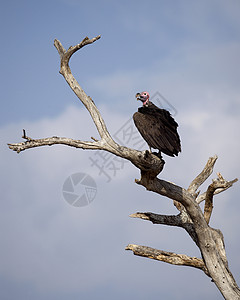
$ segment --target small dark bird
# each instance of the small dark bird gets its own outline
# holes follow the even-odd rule
[[[144,92],[136,94],[136,99],[142,101],[143,105],[142,107],[138,108],[138,112],[134,113],[133,118],[135,125],[145,141],[146,141],[150,148],[151,153],[151,148],[158,149],[161,157],[161,152],[167,155],[172,156],[177,156],[181,149],[181,145],[179,136],[177,130],[178,125],[174,119],[168,111],[164,109],[161,109],[156,106],[149,100],[150,96],[148,92],[144,91]]]

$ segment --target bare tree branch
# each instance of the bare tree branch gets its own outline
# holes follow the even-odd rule
[[[201,194],[197,197],[196,202],[199,204],[204,201],[205,201],[206,197],[206,192],[205,192]],[[231,187],[231,185],[230,185],[228,186],[227,186],[223,188],[218,188],[214,191],[214,195],[216,195],[224,191],[225,191]],[[232,180],[233,183],[238,181],[237,177],[236,179]]]
[[[138,212],[134,214],[129,215],[131,216],[129,217],[135,218],[139,218],[150,221],[154,224],[159,224],[171,226],[175,226],[182,227],[183,225],[182,219],[181,219],[180,215],[161,215],[149,212],[141,213],[142,212]]]
[[[196,178],[192,181],[187,190],[188,192],[196,198],[199,196],[200,191],[197,192],[198,188],[203,184],[212,173],[213,172],[213,168],[218,157],[216,155],[214,156],[209,158],[204,168]],[[186,210],[185,209],[183,205],[175,200],[174,199],[174,203],[175,207],[181,212]]]
[[[50,146],[58,144],[61,144],[77,148],[86,149],[104,149],[104,145],[102,145],[100,141],[90,142],[85,141],[75,140],[69,138],[61,137],[54,136],[54,137],[45,138],[41,139],[32,139],[28,137],[26,142],[17,143],[13,144],[8,144],[9,148],[18,153],[19,153],[25,150],[32,148],[44,146]]]
[[[198,189],[200,185],[202,185],[206,180],[212,173],[213,172],[213,168],[218,157],[217,158],[217,155],[214,156],[209,158],[209,159],[206,164],[204,168],[198,176],[192,181],[187,190],[190,194],[194,195]]]
[[[69,65],[69,61],[72,55],[84,46],[91,44],[98,40],[101,36],[98,36],[92,39],[84,38],[80,43],[73,47],[71,47],[66,51],[61,42],[56,39],[53,43],[57,49],[61,59],[60,68],[60,72],[76,95],[81,101],[89,112],[93,120],[101,138],[100,142],[93,138],[94,142],[77,140],[61,137],[53,137],[38,139],[32,139],[28,138],[26,142],[8,144],[9,148],[18,153],[27,149],[49,145],[47,146],[58,144],[62,144],[77,148],[88,149],[94,149],[104,150],[131,161],[135,166],[144,171],[149,173],[153,177],[160,173],[162,171],[164,164],[163,160],[155,154],[143,151],[139,151],[129,148],[120,145],[113,140],[100,113],[91,97],[86,94],[72,74]]]
[[[53,137],[37,139],[27,138],[27,141],[18,143],[9,143],[8,145],[10,149],[19,153],[25,150],[37,147],[57,145],[66,145],[72,147],[84,149],[95,150],[104,150],[112,153],[119,157],[124,158],[130,161],[137,167],[147,172],[149,171],[153,174],[157,174],[161,172],[164,165],[164,161],[154,154],[150,154],[146,156],[145,151],[140,151],[125,147],[121,146],[114,142],[115,144],[114,146],[110,145],[107,141],[103,139],[99,140],[94,139],[94,141],[88,141],[74,140],[70,138],[60,137],[55,136]]]
[[[97,149],[107,151],[132,162],[141,172],[141,178],[134,181],[148,190],[169,198],[173,200],[180,213],[175,216],[158,215],[149,212],[132,214],[131,217],[144,219],[154,223],[181,227],[185,229],[199,248],[201,253],[202,259],[180,254],[158,250],[148,247],[129,244],[125,249],[132,250],[134,254],[151,258],[173,264],[189,266],[203,270],[207,275],[211,277],[225,299],[231,300],[240,299],[240,291],[228,267],[223,237],[221,231],[212,228],[208,226],[212,211],[212,207],[213,195],[221,192],[227,189],[235,183],[237,179],[227,182],[219,173],[218,178],[211,183],[206,192],[200,195],[197,191],[200,186],[212,173],[217,156],[210,157],[206,165],[202,171],[191,183],[187,189],[181,187],[170,182],[157,178],[157,176],[162,170],[165,162],[156,154],[145,151],[140,151],[122,146],[115,142],[108,131],[105,123],[93,100],[86,94],[72,74],[69,65],[69,61],[73,54],[83,47],[93,43],[101,37],[98,36],[92,39],[85,38],[77,45],[65,50],[60,41],[55,40],[54,44],[60,56],[60,72],[63,76],[70,87],[87,109],[93,121],[100,136],[100,141],[94,138],[90,141],[73,140],[73,139],[57,136],[39,139],[33,139],[27,136],[25,130],[23,130],[23,136],[24,142],[8,144],[10,149],[19,153],[24,150],[36,147],[47,146],[58,144],[62,144],[76,148],[96,150]],[[205,204],[204,213],[203,213],[198,203],[205,200]]]
[[[135,256],[136,255],[141,256],[160,261],[175,265],[188,266],[192,267],[197,268],[203,271],[209,276],[207,269],[202,259],[194,257],[190,257],[186,255],[182,254],[178,254],[171,252],[164,251],[155,249],[150,247],[138,245],[130,244],[124,249],[127,250],[132,250]]]
[[[180,214],[176,215],[162,215],[149,212],[143,212],[145,213],[138,212],[134,214],[131,214],[130,217],[135,218],[139,218],[145,220],[151,221],[154,224],[158,224],[172,226],[180,227],[186,230],[196,244],[198,245],[198,241],[192,221],[189,216],[184,209]]]
[[[226,266],[226,262],[222,259],[217,246],[216,240],[213,238],[211,230],[206,222],[200,207],[195,200],[195,195],[190,194],[188,191],[172,183],[156,178],[149,180],[145,173],[141,171],[141,179],[136,181],[139,184],[144,186],[147,190],[155,192],[163,196],[165,196],[182,204],[185,208],[193,223],[197,240],[197,244],[200,250],[207,269],[211,277],[219,289],[222,293],[224,297],[227,295],[227,299],[240,299],[240,291],[230,271]]]
[[[217,173],[218,177],[218,179],[213,180],[212,184],[210,184],[207,190],[206,194],[204,210],[204,217],[207,223],[208,225],[209,223],[212,212],[213,206],[213,198],[214,192],[218,189],[226,189],[230,187],[238,180],[237,178],[229,182],[224,179],[220,173]]]
[[[100,35],[92,39],[87,38],[89,37],[84,38],[80,43],[73,47],[71,47],[66,51],[62,45],[61,42],[55,39],[54,44],[60,56],[61,61],[60,66],[60,72],[63,76],[73,91],[76,95],[81,101],[89,112],[93,120],[101,138],[107,141],[110,145],[114,143],[108,131],[104,121],[96,106],[91,97],[87,96],[86,94],[72,74],[71,70],[69,66],[69,61],[72,55],[85,46],[91,44],[100,39]]]

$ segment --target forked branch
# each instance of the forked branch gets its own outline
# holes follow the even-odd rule
[[[208,224],[212,210],[208,210],[208,218],[203,213],[196,199],[199,193],[197,191],[200,186],[212,173],[217,156],[210,158],[203,170],[192,182],[187,190],[172,183],[156,178],[149,180],[145,173],[141,171],[141,179],[135,182],[143,186],[148,190],[169,198],[180,204],[183,208],[180,209],[180,214],[173,216],[167,216],[150,213],[140,213],[132,214],[131,217],[139,218],[153,222],[155,224],[161,224],[181,227],[185,229],[200,249],[204,264],[199,268],[212,278],[215,283],[226,299],[240,299],[240,291],[230,271],[229,271],[222,232],[209,227]],[[237,179],[228,182],[218,175],[218,179],[214,181],[214,185],[211,185],[205,195],[207,206],[211,203],[214,193],[222,191],[230,187]],[[157,253],[159,253],[159,260],[168,262],[168,255],[161,255],[162,251],[154,249],[149,252],[149,247],[134,245],[135,246],[128,246],[127,250],[132,250],[134,254],[151,258],[158,259]],[[172,256],[179,258],[179,254]],[[186,260],[186,264],[193,260]],[[184,265],[181,260],[180,264]],[[197,267],[197,264],[192,266]]]
[[[196,193],[199,187],[205,182],[208,177],[212,174],[215,163],[218,158],[216,154],[215,156],[209,158],[204,168],[196,178],[192,181],[187,190],[187,191],[193,195],[198,195],[198,193]]]
[[[80,101],[84,104],[92,119],[101,138],[100,140],[92,138],[93,141],[87,141],[75,140],[68,138],[55,136],[46,138],[36,139],[29,138],[24,142],[8,144],[9,148],[18,153],[27,149],[44,146],[50,146],[58,144],[63,144],[69,146],[83,149],[100,150],[105,150],[130,161],[137,167],[142,170],[149,172],[155,176],[161,172],[164,165],[164,161],[156,155],[150,153],[146,155],[145,151],[140,151],[122,146],[115,142],[111,136],[103,119],[92,98],[86,94],[74,77],[69,66],[69,62],[72,55],[85,46],[93,43],[98,40],[100,36],[90,39],[87,37],[83,39],[80,43],[73,47],[71,47],[67,50],[62,46],[61,42],[55,39],[54,44],[60,56],[60,72]],[[26,139],[26,135],[25,132],[23,138]]]
[[[69,66],[69,62],[72,55],[85,46],[91,44],[100,39],[100,35],[96,37],[91,39],[87,37],[83,39],[80,43],[73,47],[72,46],[66,51],[65,49],[59,40],[55,39],[54,44],[60,56],[60,72],[63,76],[70,87],[76,95],[81,101],[89,112],[95,124],[101,138],[106,140],[110,143],[113,141],[108,131],[104,121],[95,104],[91,98],[86,94],[72,74],[71,70]]]
[[[234,183],[238,181],[238,179],[237,178],[231,181],[226,181],[219,172],[218,174],[217,172],[218,178],[214,180],[213,180],[212,184],[210,184],[206,192],[205,204],[204,209],[204,216],[207,223],[208,225],[209,223],[212,212],[213,206],[213,198],[214,194],[217,189],[221,189],[221,191],[225,190],[232,186]]]

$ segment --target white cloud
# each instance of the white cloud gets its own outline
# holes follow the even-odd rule
[[[176,252],[199,255],[198,251],[183,231],[162,227],[158,227],[143,221],[128,219],[129,214],[138,211],[151,211],[161,213],[176,213],[170,201],[148,192],[134,184],[134,177],[139,177],[139,173],[129,164],[119,171],[109,185],[104,177],[98,176],[99,171],[91,167],[89,158],[93,153],[61,146],[56,146],[39,149],[33,149],[17,154],[5,148],[2,152],[1,168],[4,174],[2,181],[2,193],[1,228],[8,228],[2,236],[2,248],[1,273],[15,280],[25,282],[33,282],[37,289],[44,291],[77,291],[81,293],[109,284],[136,289],[137,285],[145,280],[140,268],[151,271],[152,284],[148,282],[146,289],[157,289],[157,273],[166,272],[161,284],[168,286],[168,277],[177,285],[181,285],[181,279],[174,277],[175,272],[172,267],[136,258],[123,250],[127,243],[138,243]],[[235,176],[234,172],[240,169],[236,167],[237,151],[240,142],[235,136],[239,121],[237,117],[233,118],[217,110],[211,113],[203,110],[197,112],[189,110],[188,112],[177,115],[181,130],[183,153],[177,158],[166,158],[166,165],[161,177],[186,186],[201,169],[209,156],[218,151],[220,165],[223,169],[223,175]],[[20,129],[25,128],[31,137],[37,138],[55,135],[89,139],[95,129],[86,111],[70,107],[61,115],[54,119],[10,125],[1,129],[2,142],[20,141]],[[68,175],[79,171],[88,173],[94,177],[98,186],[97,198],[92,204],[84,208],[74,208],[65,202],[61,193],[62,184]],[[101,110],[105,116],[110,131],[114,132],[127,120],[128,116],[121,115],[103,106]],[[222,217],[228,205],[236,206],[232,199],[237,189],[226,192],[223,201],[216,203],[216,211],[215,222],[219,224],[218,216]],[[221,226],[226,234],[232,231],[235,225],[230,220],[231,216],[226,216],[226,220],[221,219]],[[179,271],[186,279],[196,272],[189,270]],[[237,234],[232,234],[230,239],[236,239]],[[199,286],[192,283],[194,290]],[[235,255],[232,260],[238,260]]]

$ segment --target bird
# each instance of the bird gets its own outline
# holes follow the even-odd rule
[[[140,92],[142,93],[137,93],[135,97],[143,103],[142,107],[138,107],[138,112],[134,112],[133,119],[136,127],[143,138],[147,143],[150,149],[151,154],[152,153],[151,148],[160,150],[158,154],[161,158],[161,152],[171,157],[178,156],[178,153],[181,152],[181,143],[179,135],[177,131],[178,124],[171,115],[169,111],[160,108],[155,105],[149,100],[151,95],[146,91]]]

